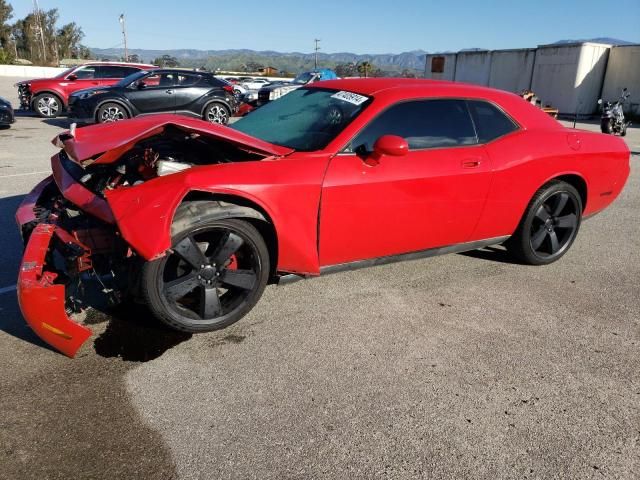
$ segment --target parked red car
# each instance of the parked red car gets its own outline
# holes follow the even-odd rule
[[[16,83],[20,102],[20,108],[28,110],[32,110],[41,117],[48,118],[53,118],[61,114],[68,104],[68,98],[71,93],[79,90],[101,86],[113,85],[123,78],[138,71],[156,68],[152,65],[112,62],[93,62],[71,68],[51,78],[33,79]]]
[[[324,272],[504,243],[517,261],[540,266],[558,260],[573,245],[582,220],[609,206],[622,190],[629,173],[630,151],[620,138],[567,128],[514,94],[471,85],[423,80],[356,79],[321,82],[302,88],[264,106],[229,127],[171,115],[138,118],[119,124],[93,126],[60,135],[54,142],[63,149],[52,157],[53,175],[36,186],[18,209],[17,218],[26,246],[18,281],[18,299],[25,319],[42,339],[71,357],[92,332],[67,316],[92,304],[113,305],[130,296],[141,298],[160,321],[177,330],[199,332],[226,327],[246,314],[259,299],[266,285],[288,274],[313,277]]]

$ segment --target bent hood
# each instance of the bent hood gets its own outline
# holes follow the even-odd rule
[[[268,156],[283,156],[293,153],[293,149],[269,143],[225,126],[171,114],[160,114],[135,118],[121,122],[89,126],[79,129],[74,128],[55,137],[51,142],[56,146],[64,149],[71,159],[84,166],[92,164],[101,164],[110,163],[116,160],[136,143],[146,138],[159,134],[168,127],[172,127],[184,130],[188,134],[195,134],[209,136],[236,144],[247,151]]]

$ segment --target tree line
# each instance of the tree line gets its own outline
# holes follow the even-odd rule
[[[18,19],[13,23],[9,23],[13,16],[13,8],[4,0],[0,0],[0,64],[12,63],[17,59],[23,59],[39,65],[58,66],[61,60],[67,58],[88,59],[92,57],[89,49],[80,42],[84,36],[82,29],[74,21],[58,27],[59,14],[57,9],[34,11],[22,19]]]

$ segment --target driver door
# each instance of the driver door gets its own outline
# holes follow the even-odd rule
[[[478,144],[474,127],[465,100],[438,99],[401,102],[390,107],[373,120],[354,138],[346,149],[331,160],[323,185],[320,213],[320,265],[324,266],[418,251],[461,243],[469,240],[481,214],[488,191],[491,175],[489,158],[483,145]],[[378,162],[366,162],[376,140],[383,135],[396,135],[407,139],[410,151],[404,156],[382,156]]]
[[[161,72],[144,77],[141,81],[145,83],[141,89],[138,81],[129,86],[125,95],[138,111],[142,114],[165,112],[173,113],[175,110],[175,88],[176,72]]]

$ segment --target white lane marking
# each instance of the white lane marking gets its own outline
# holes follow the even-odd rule
[[[17,286],[15,285],[10,286],[1,288],[0,289],[0,294],[8,293],[13,291],[16,290]]]
[[[38,171],[36,172],[32,172],[16,174],[2,175],[0,175],[0,178],[4,178],[15,177],[31,175],[37,175],[41,174],[50,173],[50,171]]]

